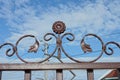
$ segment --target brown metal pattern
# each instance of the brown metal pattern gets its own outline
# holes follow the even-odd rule
[[[24,80],[31,80],[31,71],[29,70],[25,70]]]
[[[53,33],[54,32],[57,34],[65,33],[63,32],[67,29],[66,28],[65,24],[61,21],[58,21],[54,23],[52,29],[53,29]]]
[[[32,52],[36,53],[38,50],[39,46],[39,42],[36,40],[34,44],[31,46],[30,47],[28,51],[29,53]]]
[[[117,70],[118,80],[120,80],[120,68],[118,69]]]
[[[97,39],[101,44],[101,51],[99,55],[100,56],[98,56],[94,59],[90,61],[86,61],[78,60],[69,55],[71,53],[67,53],[62,44],[63,38],[65,38],[69,41],[73,41],[75,40],[75,36],[71,33],[64,33],[66,29],[66,28],[65,24],[61,21],[57,21],[53,24],[52,29],[54,33],[48,33],[44,35],[44,39],[45,41],[49,41],[53,39],[54,37],[56,41],[55,42],[56,45],[53,51],[53,52],[50,53],[49,56],[44,59],[37,62],[30,62],[26,60],[21,57],[20,56],[18,50],[18,43],[19,45],[21,41],[25,38],[31,37],[32,38],[35,40],[34,44],[30,46],[29,51],[28,49],[28,53],[34,52],[34,53],[38,52],[39,46],[40,48],[40,43],[34,35],[25,35],[18,39],[18,40],[14,46],[12,43],[6,43],[2,45],[0,45],[0,50],[3,46],[7,46],[8,45],[12,47],[13,48],[11,48],[7,50],[6,51],[6,55],[10,57],[14,55],[16,52],[17,57],[22,61],[26,63],[41,63],[46,61],[52,57],[53,57],[56,52],[58,53],[57,57],[59,60],[63,57],[62,56],[61,57],[62,53],[66,55],[66,57],[67,57],[73,61],[79,63],[85,63],[94,62],[101,58],[103,54],[104,53],[108,55],[112,55],[114,52],[113,48],[109,47],[107,47],[111,44],[116,45],[120,50],[120,44],[119,44],[116,42],[114,42],[112,41],[105,44],[104,44],[102,39],[98,36],[94,34],[88,34],[84,36],[80,43],[82,49],[84,53],[88,52],[92,52],[93,51],[91,47],[91,45],[89,45],[89,44],[85,42],[85,38],[91,36]],[[12,52],[12,53],[9,52],[13,51]],[[108,51],[110,50],[111,52]]]
[[[2,71],[0,71],[0,80],[2,80]]]
[[[73,80],[76,76],[76,74],[71,70],[68,71],[74,76],[69,80]],[[60,56],[51,56],[57,59],[59,61],[61,62],[59,63],[65,63],[58,57]],[[47,54],[45,55],[49,56],[51,55]]]
[[[81,42],[82,51],[83,49],[84,53],[88,52],[92,52],[92,50],[90,46],[91,45],[86,44],[83,39]]]
[[[120,48],[120,44],[119,44],[115,42],[111,41],[112,42],[107,42],[104,47],[104,49],[103,49],[106,54],[108,55],[112,55],[114,52],[113,48],[108,47],[109,43],[110,44],[116,45],[119,49]],[[109,51],[110,50],[112,52],[108,52],[107,50],[107,46]]]
[[[8,53],[11,51],[11,48],[7,49],[6,51],[6,55],[10,57],[14,55],[16,51],[16,47],[11,43],[5,43],[2,45],[0,45],[0,49],[5,46],[11,46],[12,48],[12,53]]]
[[[31,63],[33,64],[29,63],[25,64],[24,63],[20,64],[15,64],[17,63],[11,64],[0,64],[0,70],[3,71],[17,71],[32,70],[56,70],[60,69],[64,70],[68,70],[72,69],[70,70],[74,69],[72,70],[83,69],[120,69],[120,62],[111,62],[107,63],[109,62],[100,63],[96,62],[98,63],[53,63],[55,64],[51,63],[45,64]]]
[[[63,80],[63,70],[62,69],[58,69],[57,71],[56,69],[56,80]]]
[[[94,80],[94,74],[93,69],[87,69],[87,80]]]

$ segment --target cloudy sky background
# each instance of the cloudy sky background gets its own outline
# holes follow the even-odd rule
[[[74,34],[76,38],[75,38],[74,42],[70,43],[67,43],[70,41],[63,41],[64,43],[64,47],[68,52],[72,52],[69,54],[70,56],[80,58],[81,56],[84,57],[87,55],[81,55],[84,53],[80,50],[79,46],[78,41],[80,41],[85,34],[92,33],[99,35],[103,40],[104,42],[111,41],[115,41],[119,43],[120,41],[119,37],[120,35],[120,1],[118,0],[65,0],[17,0],[0,0],[0,44],[2,44],[6,42],[12,42],[14,45],[18,39],[22,36],[26,34],[32,34],[36,36],[39,40],[43,40],[43,35],[44,37],[45,33],[52,32],[52,25],[55,21],[59,21],[59,20],[64,22],[67,28],[66,32],[70,32]],[[114,46],[116,55],[115,53],[111,58],[109,55],[109,57],[104,54],[103,56],[108,58],[107,59],[103,58],[99,61],[118,61],[120,56],[119,57],[118,51],[120,51],[119,49]],[[15,55],[11,58],[5,57],[1,57],[0,60],[3,62],[7,62],[11,63],[15,62],[19,62],[19,61]],[[94,41],[91,40],[91,44],[95,50],[93,50],[96,51],[100,50],[100,43],[96,44],[97,42],[96,40]],[[2,49],[0,52],[0,56],[5,56],[5,54],[1,54],[6,50]],[[88,54],[87,56],[88,56],[93,57],[98,56],[94,54],[96,52],[94,52],[93,56],[92,56]],[[30,59],[34,57],[30,57],[26,56],[24,58]],[[27,43],[25,42],[24,41],[22,48],[26,47],[24,43]],[[54,46],[54,44],[49,45],[53,47],[50,48],[51,50]],[[23,56],[22,52],[24,51],[20,51]],[[68,44],[69,46],[71,48],[68,48]]]

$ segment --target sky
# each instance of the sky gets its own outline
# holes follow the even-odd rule
[[[43,40],[43,36],[47,33],[53,33],[52,28],[53,23],[56,21],[62,21],[66,24],[66,29],[65,33],[70,32],[74,34],[75,35],[75,39],[72,43],[66,40],[63,41],[63,45],[65,49],[69,54],[70,56],[79,58],[84,59],[84,57],[89,58],[87,57],[93,58],[99,55],[99,50],[101,50],[101,47],[99,41],[94,38],[93,38],[87,41],[92,46],[94,53],[82,55],[84,54],[80,47],[80,41],[85,34],[92,33],[97,35],[101,37],[104,43],[108,42],[109,41],[114,41],[119,43],[120,41],[119,37],[120,35],[120,0],[0,0],[0,45],[6,42],[10,42],[14,44],[15,44],[18,39],[22,36],[27,34],[31,34],[36,36],[38,40]],[[34,59],[35,62],[38,58],[38,54],[34,54],[26,55],[27,51],[25,51],[29,48],[25,48],[31,45],[30,43],[32,42],[30,38],[26,39],[28,40],[23,40],[19,45],[19,52],[21,56],[30,61]],[[13,57],[6,57],[5,52],[5,46],[0,52],[0,56],[1,54],[0,60],[4,63],[11,63],[20,62],[16,56],[15,54]],[[119,57],[118,51],[120,51],[117,47],[113,45],[115,49],[115,54],[112,55],[112,57],[105,54],[104,53],[103,57],[107,57],[107,59],[103,58],[99,61],[105,61],[103,60],[112,61],[118,61]],[[48,42],[50,49],[50,53],[51,53],[55,46],[55,41],[53,40],[50,42]],[[61,55],[65,58],[66,58],[64,54]],[[39,54],[40,57],[44,57],[42,56]],[[94,52],[98,51],[98,53]],[[38,49],[41,50],[42,48]]]

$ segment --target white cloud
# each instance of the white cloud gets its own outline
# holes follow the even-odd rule
[[[120,30],[120,8],[120,1],[118,0],[111,1],[107,0],[104,3],[104,0],[99,0],[94,3],[88,1],[83,4],[85,5],[77,5],[76,3],[62,4],[58,4],[59,7],[51,6],[42,8],[41,5],[35,4],[40,7],[39,8],[34,5],[29,5],[27,4],[31,1],[27,0],[18,0],[14,1],[10,0],[0,0],[0,4],[2,2],[1,6],[0,7],[0,18],[4,19],[6,20],[6,24],[10,26],[9,28],[11,35],[11,36],[6,39],[7,41],[16,42],[20,36],[24,35],[25,34],[32,34],[36,36],[41,39],[42,36],[46,33],[51,31],[52,24],[56,21],[60,20],[64,22],[65,23],[67,28],[71,30],[71,32],[75,34],[76,37],[80,37],[75,40],[80,40],[83,35],[83,34],[90,33],[94,33],[101,34],[106,32],[106,34],[112,32],[117,29]],[[107,58],[102,58],[98,61],[102,62],[107,61],[111,61],[115,62],[119,60],[119,57],[111,57]],[[0,58],[1,61],[5,63],[10,62],[10,61],[8,58]],[[20,62],[17,58],[10,63],[16,63]],[[73,45],[78,44],[78,42],[74,43],[71,44]],[[25,59],[30,61],[33,59]],[[79,58],[83,60],[85,59],[83,58]],[[64,61],[69,61],[65,59],[64,59]],[[33,60],[38,60],[37,58]],[[85,58],[88,59],[92,59],[90,58]],[[82,75],[81,78],[83,77],[84,80],[84,78]],[[69,31],[68,29],[67,33]]]
[[[44,34],[48,32],[50,32],[52,25],[54,22],[55,21],[61,20],[66,23],[67,28],[73,29],[74,28],[80,28],[82,32],[80,33],[83,34],[84,32],[89,33],[98,33],[103,30],[105,31],[103,32],[110,32],[120,27],[119,26],[120,18],[117,16],[120,16],[120,15],[116,13],[119,13],[119,1],[110,1],[109,4],[105,5],[105,3],[108,3],[102,0],[95,3],[86,2],[86,4],[85,5],[81,7],[81,5],[77,5],[77,7],[75,3],[66,4],[68,5],[63,4],[59,4],[58,3],[59,7],[55,7],[51,6],[47,7],[47,11],[42,11],[42,13],[43,14],[39,14],[39,12],[41,12],[41,11],[37,11],[38,8],[33,8],[36,6],[26,4],[29,3],[29,0],[24,0],[19,1],[15,1],[13,4],[11,1],[1,1],[5,4],[4,5],[1,10],[2,13],[4,13],[4,15],[0,16],[6,19],[8,23],[7,24],[11,26],[11,32],[13,32],[11,36],[7,39],[15,41],[13,37],[14,35],[27,34],[33,34],[41,37]],[[17,9],[12,9],[15,7]],[[77,35],[76,33],[75,35]]]

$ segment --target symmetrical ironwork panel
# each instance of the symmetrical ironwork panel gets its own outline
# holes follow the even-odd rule
[[[11,43],[5,43],[1,45],[0,44],[0,49],[5,46],[11,46],[11,48],[7,49],[6,52],[6,56],[10,57],[16,54],[17,58],[20,59],[20,60],[25,63],[19,64],[20,63],[9,64],[0,64],[0,80],[1,80],[2,75],[2,71],[9,71],[13,70],[18,71],[25,71],[24,80],[31,80],[31,70],[56,70],[56,80],[63,80],[63,70],[67,70],[74,76],[70,79],[73,80],[74,80],[75,76],[76,76],[72,69],[86,69],[87,73],[87,79],[90,80],[94,80],[94,69],[117,69],[118,71],[118,75],[120,76],[120,70],[119,72],[120,66],[120,62],[113,62],[115,63],[109,62],[105,63],[101,63],[95,62],[100,59],[104,53],[108,55],[112,55],[114,52],[113,48],[108,45],[110,45],[112,44],[116,46],[120,49],[120,44],[117,44],[119,43],[113,41],[105,43],[103,41],[98,35],[94,34],[86,34],[79,43],[80,43],[81,48],[84,53],[88,52],[92,52],[93,50],[90,44],[86,43],[86,38],[89,37],[93,37],[97,39],[101,45],[101,50],[99,56],[92,60],[86,61],[79,60],[75,58],[70,56],[67,52],[63,46],[63,39],[65,39],[69,41],[74,41],[75,39],[75,38],[74,34],[70,33],[69,32],[65,33],[66,28],[65,24],[61,21],[57,21],[53,24],[52,29],[54,33],[49,33],[45,34],[43,39],[47,42],[52,40],[54,38],[56,43],[53,52],[50,52],[50,54],[47,53],[43,54],[47,56],[43,59],[41,59],[37,62],[33,61],[34,62],[28,61],[20,56],[20,54],[18,50],[19,49],[18,45],[22,42],[23,39],[28,38],[33,38],[35,42],[29,48],[27,52],[30,53],[34,53],[39,52],[39,48],[41,44],[41,42],[33,35],[25,35],[19,38],[15,44],[15,45]],[[53,57],[57,59],[60,63],[46,63],[44,62],[48,61],[51,57]],[[62,53],[73,62],[67,63],[64,62],[61,57]],[[57,56],[54,54],[57,53]],[[48,48],[47,46],[46,49]],[[44,49],[43,51],[45,51]],[[118,78],[120,79],[120,77]],[[43,63],[45,64],[42,64]]]
[[[99,59],[100,59],[103,54],[104,53],[108,55],[112,55],[114,52],[113,48],[109,47],[110,44],[114,44],[115,45],[119,48],[120,48],[120,44],[119,44],[116,42],[111,41],[111,42],[104,43],[102,39],[98,36],[95,34],[88,34],[84,36],[80,42],[81,48],[85,54],[87,52],[92,52],[92,50],[91,46],[87,43],[85,42],[85,38],[91,36],[97,39],[98,39],[101,44],[102,48],[101,46],[101,51],[98,57],[90,61],[84,61],[78,60],[70,56],[66,51],[63,46],[63,38],[65,38],[69,41],[74,41],[75,39],[75,38],[74,34],[70,33],[65,33],[63,32],[67,29],[66,28],[65,24],[61,21],[57,21],[53,24],[52,28],[54,33],[48,33],[44,35],[44,39],[45,41],[49,41],[52,40],[53,36],[56,40],[56,46],[54,50],[51,54],[46,54],[47,56],[46,58],[41,60],[37,62],[30,62],[24,59],[20,56],[19,57],[18,49],[18,47],[19,49],[18,44],[20,44],[20,40],[21,42],[24,38],[28,38],[29,37],[35,39],[35,41],[33,45],[31,46],[30,47],[28,51],[28,53],[34,52],[35,53],[37,52],[39,47],[40,47],[40,41],[33,35],[25,35],[18,39],[18,40],[15,45],[11,43],[5,43],[2,45],[0,45],[0,50],[3,46],[7,46],[8,45],[12,47],[12,49],[11,49],[6,50],[6,55],[10,57],[14,55],[15,54],[16,54],[18,58],[22,61],[26,63],[42,63],[48,60],[52,57],[54,56],[55,52],[56,52],[59,54],[55,57],[62,63],[63,63],[61,59],[61,53],[62,51],[65,55],[67,57],[73,61],[78,63],[95,62]],[[12,53],[11,51],[12,50]]]

